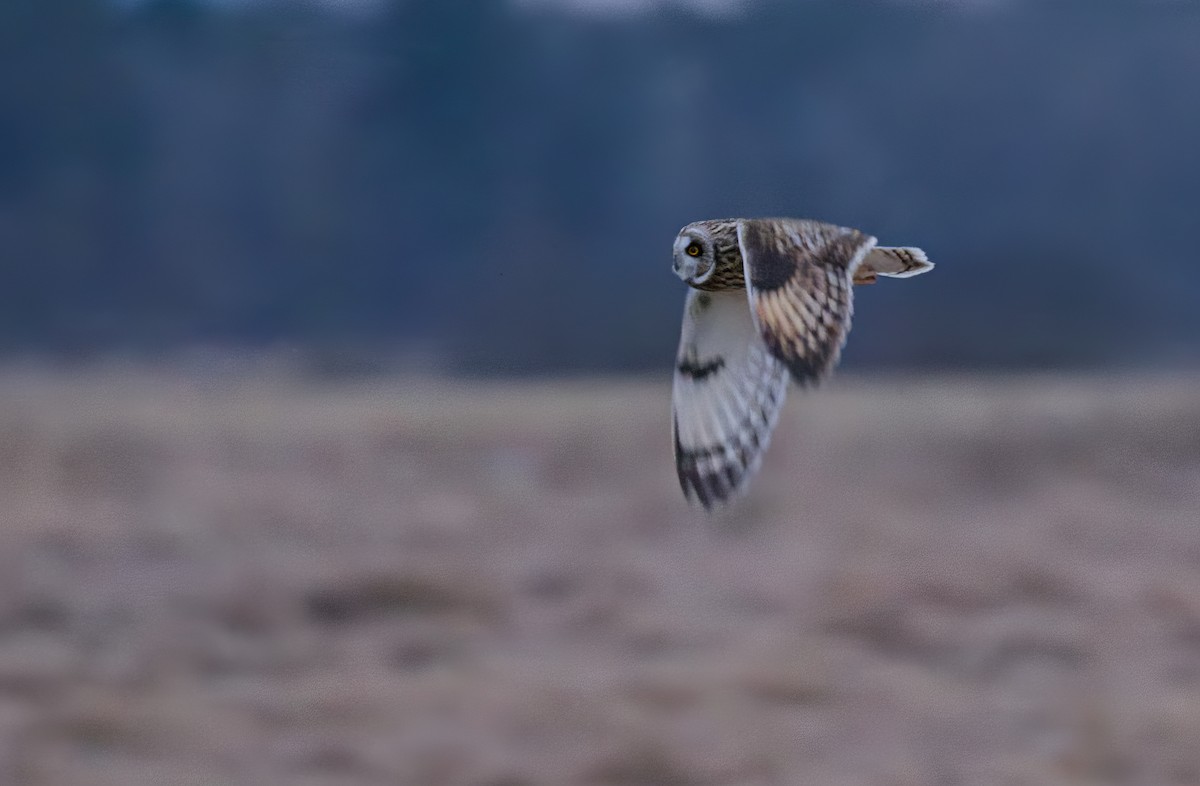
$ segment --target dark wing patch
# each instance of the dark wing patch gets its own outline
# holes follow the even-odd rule
[[[818,222],[795,220],[745,220],[739,226],[739,239],[745,267],[751,310],[763,340],[774,356],[784,362],[798,385],[813,385],[825,377],[836,364],[850,328],[852,313],[852,276],[855,269],[875,243],[875,239],[856,231]]]
[[[683,358],[677,363],[677,372],[698,381],[702,380],[724,368],[724,358],[717,358],[702,362],[689,358]]]

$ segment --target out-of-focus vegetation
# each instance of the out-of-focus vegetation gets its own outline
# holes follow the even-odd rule
[[[1200,407],[1196,377],[929,379],[903,384],[841,380],[787,409],[751,494],[711,519],[684,506],[670,457],[669,383],[416,385],[393,377],[313,386],[259,372],[233,379],[114,370],[0,374],[0,707],[0,781],[21,786],[259,785],[314,786],[616,786],[828,784],[1194,784],[1200,768],[1200,538]]]
[[[778,0],[711,17],[676,9],[603,18],[503,2],[398,0],[359,15],[287,1],[216,6],[191,0],[154,0],[125,7],[96,0],[4,0],[0,13],[0,351],[164,351],[199,343],[319,348],[352,346],[460,369],[638,368],[669,359],[677,334],[681,288],[668,269],[669,244],[678,226],[694,218],[746,214],[804,215],[860,226],[890,243],[922,244],[940,265],[934,276],[862,291],[850,364],[947,366],[1171,363],[1200,356],[1200,269],[1192,236],[1200,193],[1199,13],[1192,4],[1096,0],[987,7]]]

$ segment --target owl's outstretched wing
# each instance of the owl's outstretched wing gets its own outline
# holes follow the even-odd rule
[[[788,384],[788,368],[773,356],[760,337],[741,291],[702,292],[690,289],[685,309],[673,387],[673,432],[677,474],[686,498],[698,501],[707,509],[738,494],[757,469],[779,415]]]
[[[737,227],[751,312],[763,339],[773,355],[784,363],[797,383],[808,387],[822,380],[836,364],[850,328],[852,312],[852,279],[855,270],[875,244],[875,238],[853,230],[813,221],[780,219],[742,220]]]

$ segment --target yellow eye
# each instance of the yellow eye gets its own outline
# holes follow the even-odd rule
[[[691,243],[686,249],[687,254],[692,257],[696,257],[700,255],[702,250],[700,246],[696,243]]]

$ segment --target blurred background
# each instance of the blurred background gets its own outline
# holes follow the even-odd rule
[[[160,354],[198,346],[283,349],[459,372],[650,370],[669,362],[677,339],[681,290],[669,267],[670,242],[681,225],[701,217],[802,215],[862,228],[892,244],[921,244],[943,268],[919,285],[862,291],[861,330],[846,353],[849,367],[941,368],[1194,365],[1200,354],[1199,268],[1191,248],[1193,212],[1200,199],[1200,106],[1189,94],[1200,79],[1200,14],[1187,2],[742,2],[400,1],[8,0],[0,13],[0,239],[10,271],[0,294],[0,347],[5,353]]]
[[[22,784],[411,784],[415,786],[745,786],[761,784],[1200,784],[1200,271],[1192,237],[1200,196],[1200,7],[1182,0],[0,0],[0,782]],[[834,383],[790,402],[748,497],[709,518],[687,508],[676,483],[669,438],[669,381],[685,292],[669,266],[678,227],[702,217],[804,216],[860,228],[889,245],[920,245],[938,265],[931,275],[857,290],[855,328]]]

